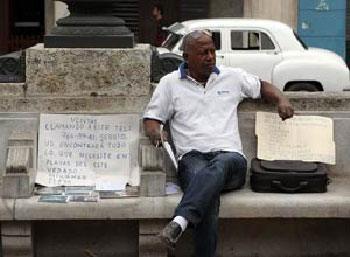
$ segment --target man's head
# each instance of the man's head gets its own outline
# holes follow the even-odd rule
[[[189,33],[185,36],[183,42],[183,57],[185,61],[188,65],[190,76],[194,78],[200,82],[206,82],[213,71],[214,71],[216,62],[215,45],[212,39],[211,34],[208,30],[200,30]]]
[[[163,8],[162,6],[157,4],[158,5],[154,5],[152,11],[152,15],[157,18],[158,17],[162,17],[163,13]]]

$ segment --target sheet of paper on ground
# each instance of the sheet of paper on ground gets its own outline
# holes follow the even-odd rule
[[[258,158],[265,160],[291,160],[314,161],[323,162],[329,164],[335,164],[335,145],[333,133],[333,120],[327,117],[311,116],[294,116],[293,118],[282,121],[277,113],[257,112],[256,117],[255,132],[258,138]]]
[[[45,186],[96,186],[96,181],[99,181],[99,186],[105,188],[109,185],[117,185],[118,181],[129,182],[132,170],[131,159],[137,154],[139,133],[139,116],[132,114],[102,115],[83,115],[61,114],[41,114],[40,123],[38,157],[38,170],[36,182]],[[104,178],[109,181],[106,185],[102,185]]]

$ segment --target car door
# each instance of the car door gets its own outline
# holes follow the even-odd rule
[[[252,74],[259,76],[263,80],[272,82],[272,73],[275,66],[277,64],[282,60],[282,55],[278,45],[270,34],[266,31],[258,29],[230,28],[225,29],[225,38],[227,38],[226,53],[224,58],[226,66],[241,68]]]
[[[216,63],[217,65],[226,64],[225,62],[225,58],[224,57],[226,53],[225,52],[225,41],[223,31],[223,29],[219,29],[215,28],[216,29],[211,29],[212,37],[215,44],[216,50]]]

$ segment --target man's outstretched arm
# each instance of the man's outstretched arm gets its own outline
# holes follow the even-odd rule
[[[279,115],[283,121],[284,120],[293,117],[294,111],[294,109],[287,98],[283,95],[281,91],[273,85],[272,84],[265,81],[261,81],[261,97],[267,100],[272,103],[278,105],[278,109]]]

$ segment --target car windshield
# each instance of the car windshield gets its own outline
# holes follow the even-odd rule
[[[171,32],[168,36],[167,38],[162,45],[162,47],[164,47],[171,51],[175,46],[177,43],[178,42],[180,41],[183,36],[184,35],[181,35]]]
[[[305,42],[304,43],[298,34],[296,34],[293,30],[294,35],[299,42],[302,46],[303,48],[307,50],[308,48],[308,47]]]

